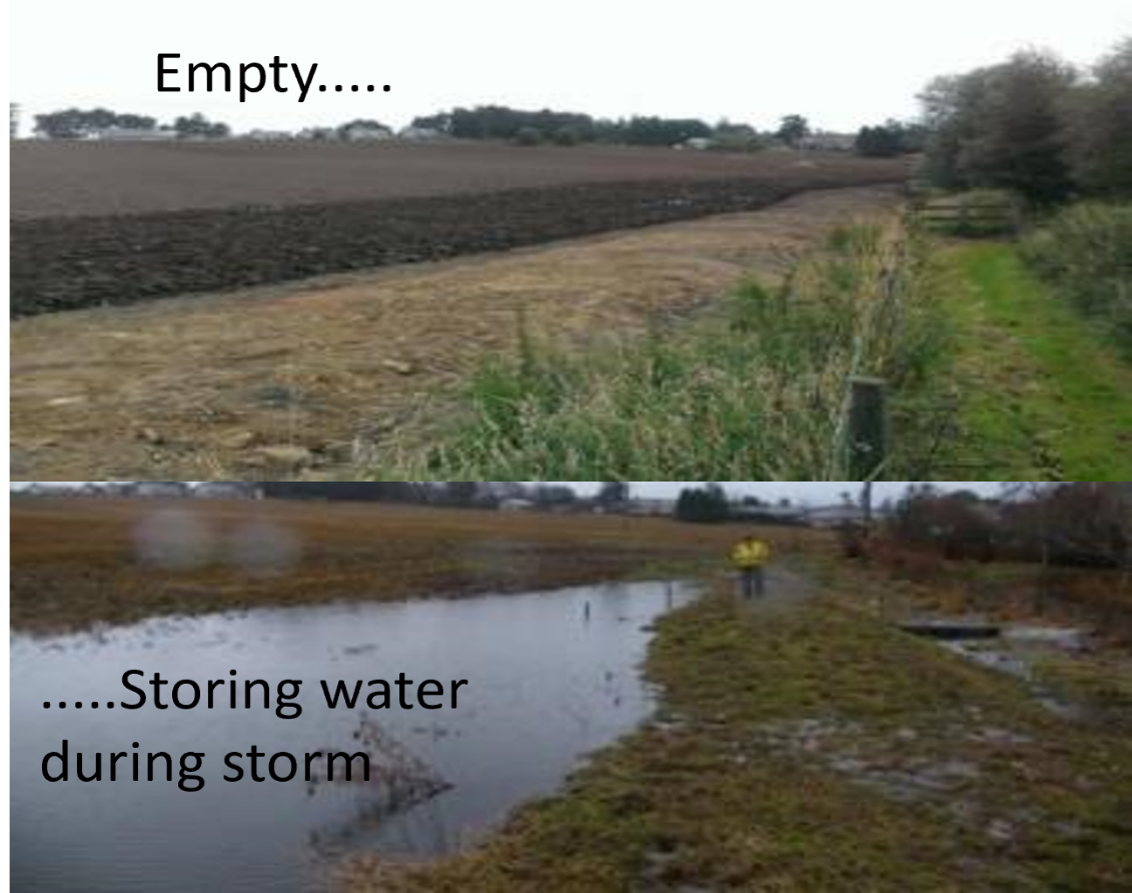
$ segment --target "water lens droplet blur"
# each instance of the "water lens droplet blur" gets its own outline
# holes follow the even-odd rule
[[[215,537],[206,525],[189,510],[177,508],[157,510],[143,518],[133,530],[134,551],[138,560],[143,563],[169,569],[183,570],[199,567],[207,564],[214,558],[217,548]]]
[[[253,575],[274,576],[288,573],[296,566],[301,553],[301,546],[295,535],[280,526],[264,521],[250,521],[237,527],[229,534],[226,544],[226,558],[229,564],[240,570]]]

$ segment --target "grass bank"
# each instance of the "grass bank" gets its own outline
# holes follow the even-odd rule
[[[664,689],[655,721],[599,755],[574,776],[562,795],[526,807],[479,849],[423,867],[404,868],[370,858],[354,865],[345,882],[349,890],[454,891],[733,889],[786,891],[1115,890],[1132,886],[1132,743],[1110,729],[1071,725],[1033,702],[1019,685],[828,599],[793,609],[753,612],[718,594],[662,619],[648,660],[647,675]]]
[[[952,246],[940,253],[948,274],[949,309],[955,325],[958,357],[957,387],[963,394],[962,443],[957,456],[974,476],[1021,480],[1126,480],[1132,473],[1132,368],[1077,313],[1025,268],[1013,246],[996,242]]]
[[[916,464],[933,451],[915,422],[946,349],[946,333],[926,243],[894,224],[840,227],[773,287],[750,281],[720,307],[674,326],[656,327],[644,338],[609,342],[578,355],[563,353],[522,334],[516,356],[498,359],[482,367],[467,388],[462,416],[433,443],[405,445],[399,458],[372,473],[377,479],[582,479],[594,477],[688,479],[840,480],[849,475],[845,421],[849,378],[858,375],[883,377],[888,383],[894,408],[895,445],[886,475],[922,474]]]

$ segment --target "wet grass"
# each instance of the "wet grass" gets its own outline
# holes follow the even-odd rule
[[[955,246],[941,253],[951,275],[949,307],[957,327],[960,389],[966,396],[962,422],[967,443],[962,458],[983,476],[1019,480],[1121,480],[1132,474],[1132,369],[1076,311],[1026,269],[1013,246],[996,242]]]
[[[403,869],[375,859],[356,864],[346,881],[350,890],[529,890],[735,889],[789,891],[1028,890],[1118,890],[1132,886],[1132,744],[1114,728],[1074,726],[1036,705],[1017,682],[968,663],[929,643],[901,633],[839,600],[827,599],[795,609],[752,612],[717,594],[662,619],[648,661],[648,675],[664,689],[657,720],[600,755],[573,777],[565,793],[524,809],[479,849],[423,868]]]
[[[1062,699],[1081,706],[1087,713],[1107,722],[1119,724],[1128,732],[1132,732],[1132,655],[1124,652],[1077,656],[1058,654],[1045,655],[1035,662],[1034,669],[1036,680],[1047,687]]]

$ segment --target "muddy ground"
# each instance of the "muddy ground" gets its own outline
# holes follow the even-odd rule
[[[1132,785],[1132,748],[1118,715],[1130,716],[1127,697],[1106,722],[1071,721],[1048,710],[1014,679],[967,662],[862,610],[872,587],[834,592],[820,587],[813,602],[782,595],[778,611],[738,604],[726,588],[658,620],[645,671],[661,694],[654,720],[592,757],[557,794],[517,810],[496,834],[454,856],[415,866],[363,854],[347,868],[342,886],[353,893],[400,891],[684,890],[851,891],[1111,891],[1132,889],[1128,800]],[[1099,671],[1111,687],[1129,680],[1126,653]],[[1075,672],[1092,672],[1100,654],[1074,656]]]
[[[841,222],[891,212],[901,201],[897,189],[875,187],[810,192],[759,211],[616,233],[533,249],[328,278],[239,292],[39,316],[13,322],[11,337],[11,476],[22,480],[209,479],[275,479],[294,476],[343,477],[395,445],[407,430],[445,417],[446,396],[486,355],[514,349],[520,312],[532,334],[560,345],[586,344],[606,333],[633,334],[652,320],[678,318],[723,295],[745,276],[775,277],[797,253]]]

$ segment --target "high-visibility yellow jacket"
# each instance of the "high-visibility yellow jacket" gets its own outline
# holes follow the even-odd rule
[[[731,560],[738,568],[747,569],[760,567],[770,559],[770,550],[767,544],[759,540],[742,540],[732,549]]]

